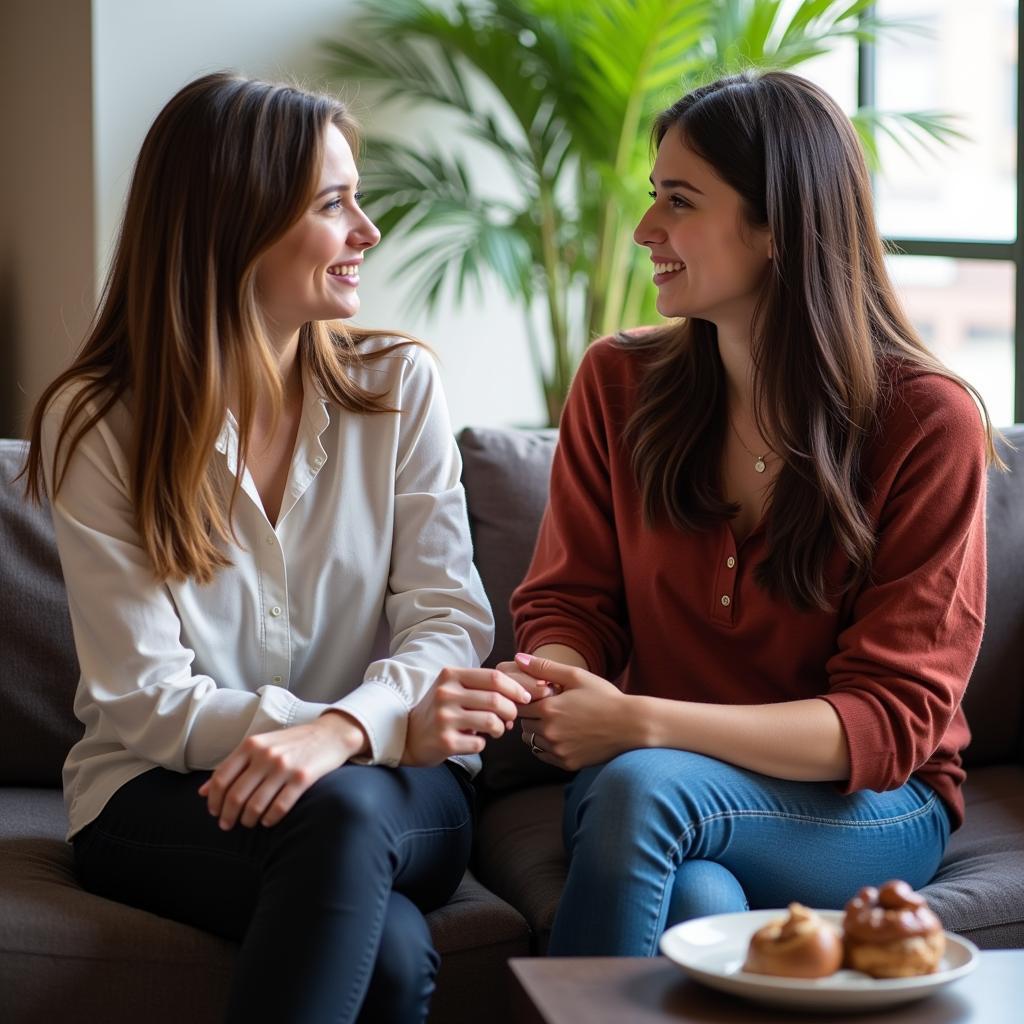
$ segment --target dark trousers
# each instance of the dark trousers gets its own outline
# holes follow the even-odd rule
[[[315,783],[277,826],[220,830],[197,791],[210,773],[179,774],[156,767],[118,789],[98,818],[73,838],[77,870],[87,890],[241,942],[227,1013],[228,1022],[285,1021],[294,1024],[361,1022],[413,1024],[425,1020],[439,960],[422,913],[445,904],[460,882],[468,860],[472,831],[470,782],[458,766],[394,769],[345,765]]]

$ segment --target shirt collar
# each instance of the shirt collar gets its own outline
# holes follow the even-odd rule
[[[318,438],[330,424],[329,399],[309,368],[306,361],[302,360],[300,369],[303,383],[303,404],[300,430]],[[221,430],[215,443],[216,450],[225,455],[229,449],[237,451],[238,423],[231,410],[227,409]]]

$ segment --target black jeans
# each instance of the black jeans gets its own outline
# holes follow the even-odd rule
[[[226,1017],[229,1022],[286,1021],[290,1024],[338,1024],[355,1021],[407,1024],[425,1020],[439,960],[422,913],[444,904],[460,883],[470,852],[472,786],[458,766],[395,769],[345,765],[315,783],[277,826],[220,830],[197,791],[210,773],[179,774],[156,767],[118,789],[96,820],[72,839],[82,885],[92,892],[241,941]]]

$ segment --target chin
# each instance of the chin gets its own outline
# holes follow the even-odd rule
[[[348,319],[354,316],[358,313],[360,306],[358,299],[354,299],[346,302],[333,304],[332,306],[323,308],[315,319],[327,321]]]

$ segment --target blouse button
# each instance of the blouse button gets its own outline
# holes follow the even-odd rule
[[[281,607],[277,606],[273,606],[270,610],[270,614],[274,617],[278,617],[281,615],[282,611]]]
[[[272,677],[272,682],[275,684],[281,684],[283,681],[283,676],[278,674]]]
[[[729,595],[723,595],[721,598],[722,605],[728,607],[731,602]]]
[[[726,561],[727,567],[731,569],[735,567],[736,563],[735,557],[729,556]]]

